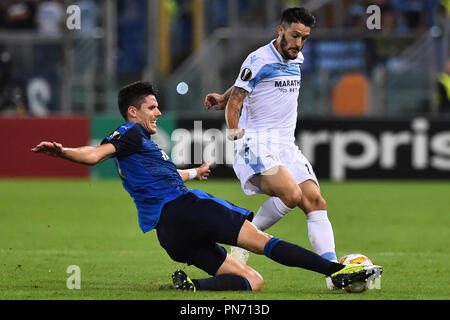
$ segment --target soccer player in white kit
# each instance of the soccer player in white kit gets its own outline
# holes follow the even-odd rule
[[[259,230],[265,231],[298,205],[305,213],[307,222],[309,240],[315,252],[330,261],[337,261],[332,227],[328,218],[326,202],[321,194],[318,181],[311,165],[295,144],[295,131],[297,120],[297,104],[301,80],[301,68],[304,58],[301,51],[315,23],[315,18],[305,8],[289,8],[284,11],[277,30],[278,38],[250,53],[242,65],[236,83],[223,94],[211,93],[206,96],[205,105],[207,109],[225,110],[228,138],[235,141],[236,153],[233,166],[235,172],[241,183],[242,190],[248,195],[263,193],[272,196],[262,204],[252,222]],[[245,263],[248,257],[248,253],[239,248],[232,248],[232,256]],[[331,280],[327,278],[328,289],[334,289]]]

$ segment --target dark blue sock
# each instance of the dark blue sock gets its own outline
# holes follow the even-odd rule
[[[297,267],[317,272],[328,276],[338,271],[343,268],[343,265],[329,261],[330,260],[325,259],[313,252],[297,245],[281,240],[273,236],[266,244],[264,248],[264,254],[269,258],[281,264],[288,266]]]
[[[223,291],[239,291],[246,290],[251,291],[252,289],[247,279],[243,277],[237,275],[231,274],[223,274],[212,277],[203,279],[194,279],[192,280],[197,290]]]

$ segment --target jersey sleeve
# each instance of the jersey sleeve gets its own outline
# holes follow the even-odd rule
[[[115,155],[118,159],[140,151],[142,147],[142,136],[143,134],[138,125],[131,123],[119,127],[112,133],[102,140],[101,144],[108,143],[113,144],[116,150]]]
[[[243,63],[241,67],[240,72],[235,82],[234,86],[244,89],[249,92],[252,92],[258,80],[261,70],[265,63],[263,58],[252,52],[246,59]]]

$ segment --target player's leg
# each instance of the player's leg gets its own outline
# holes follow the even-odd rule
[[[216,243],[235,245],[243,223],[254,214],[250,211],[239,207],[227,201],[215,197],[200,190],[192,190],[187,194],[179,198],[176,205],[169,203],[165,208],[157,230],[160,243],[174,260],[191,264],[211,275],[211,277],[200,279],[189,279],[183,271],[179,270],[172,275],[175,287],[182,290],[210,290],[214,291],[231,290],[260,290],[263,283],[262,277],[250,267],[237,261],[227,254],[225,249]],[[171,236],[167,238],[166,233],[170,232]]]
[[[273,196],[267,199],[261,206],[258,210],[253,222],[257,227],[259,229],[263,231],[266,230],[276,223],[281,219],[288,213],[293,210],[293,208],[286,206],[282,200],[279,197]]]
[[[175,274],[174,283],[177,289],[200,290],[211,290],[215,291],[224,290],[261,290],[264,281],[260,274],[252,268],[228,255],[222,247],[216,245],[216,248],[206,245],[191,250],[190,263],[210,274],[215,274],[212,277],[200,279],[189,279],[185,273],[177,271]],[[289,266],[302,268],[323,274],[330,275],[341,270],[344,266],[340,264],[331,262],[310,251],[299,246],[282,240],[260,231],[251,223],[245,219],[242,225],[237,240],[237,245],[250,251],[257,254],[262,254],[279,263]],[[220,267],[216,266],[221,263]]]
[[[294,208],[301,203],[302,191],[292,176],[283,165],[273,168],[262,174],[258,174],[251,178],[251,182],[259,188],[263,192],[271,197],[262,204],[252,222],[260,230],[264,231],[273,225]]]
[[[273,225],[294,208],[300,202],[301,196],[301,190],[295,181],[283,166],[276,166],[261,174],[256,174],[249,180],[263,192],[269,195],[278,195],[279,197],[275,196],[271,197],[262,204],[252,222],[258,229],[264,231]],[[249,254],[248,251],[239,247],[235,247],[231,246],[231,255],[236,259],[246,264]]]
[[[295,208],[300,203],[302,195],[301,189],[292,176],[285,167],[280,165],[272,168],[260,174],[257,174],[252,177],[250,181],[254,184],[264,193],[270,196],[275,196],[279,197],[283,204],[290,208]]]
[[[245,220],[239,233],[237,244],[257,254],[263,254],[275,261],[286,266],[297,267],[317,272],[325,275],[330,276],[335,286],[341,288],[350,284],[354,281],[363,281],[371,277],[381,276],[382,268],[378,266],[365,266],[356,264],[344,265],[330,261],[321,257],[315,253],[299,246],[282,240],[259,231],[253,224]],[[172,275],[176,288],[182,290],[212,290],[216,291],[221,290],[260,290],[264,283],[263,279],[255,270],[231,257],[227,254],[221,265],[217,270],[215,276],[202,279],[189,279],[183,271],[178,270]],[[204,255],[199,264],[194,261],[193,264],[208,272],[204,262],[213,260],[204,260]]]
[[[183,271],[177,270],[172,276],[175,287],[180,290],[190,290],[195,291],[199,290],[220,291],[242,291],[251,290],[256,291],[261,290],[264,281],[260,274],[249,266],[238,261],[229,255],[223,247],[215,243],[209,242],[190,249],[190,253],[189,263],[213,276],[210,277],[191,280]]]
[[[297,205],[307,214],[307,219],[308,235],[312,246],[315,252],[327,259],[333,261],[337,261],[335,250],[334,236],[332,226],[327,215],[327,208],[325,199],[321,195],[320,190],[314,180],[307,180],[299,185],[301,193],[300,203]],[[263,231],[270,227],[282,218],[286,214],[293,208],[286,207],[279,197],[271,197],[262,205],[252,222],[259,229]],[[260,180],[267,180],[271,180],[264,177]],[[260,188],[264,188],[262,184]]]
[[[311,165],[307,159],[296,146],[293,146],[280,156],[284,164],[286,169],[292,176],[299,185],[301,191],[302,197],[297,205],[304,211],[307,216],[308,235],[312,246],[315,252],[329,260],[333,261],[337,261],[335,250],[334,237],[332,227],[327,215],[327,207],[325,199],[322,197],[317,178]]]
[[[297,267],[317,272],[327,276],[336,288],[342,288],[355,281],[363,281],[372,278],[381,276],[382,268],[378,266],[371,265],[367,266],[351,264],[345,266],[343,265],[326,259],[313,252],[302,247],[288,242],[259,231],[252,223],[245,221],[240,231],[238,239],[238,245],[258,254],[262,254],[275,261],[286,266]]]
[[[322,196],[319,188],[315,181],[312,180],[308,180],[300,184],[303,196],[299,207],[305,212],[307,220],[308,234],[311,245],[315,252],[325,258],[332,261],[337,261],[335,250],[335,244],[332,226],[328,218],[326,201]]]
[[[245,221],[241,228],[237,242],[237,245],[250,251],[257,254],[262,254],[275,261],[286,266],[297,267],[313,271],[327,275],[329,275],[342,269],[343,265],[328,260],[321,257],[315,253],[300,246],[280,239],[272,236],[257,229],[252,223]]]
[[[263,173],[254,175],[249,181],[267,195],[275,195],[265,201],[258,210],[256,215],[252,222],[258,229],[264,231],[280,220],[285,215],[293,209],[300,202],[301,196],[301,190],[295,181],[283,166],[276,166]],[[248,251],[239,247],[235,247],[231,246],[231,255],[236,259],[246,264],[249,256]]]
[[[162,215],[157,229],[159,241],[174,260],[194,265],[213,276],[208,278],[188,280],[187,276],[179,271],[175,273],[174,283],[181,289],[216,290],[260,290],[263,283],[262,277],[250,267],[227,255],[223,247],[218,246],[216,242],[242,247],[258,254],[265,254],[272,259],[289,266],[295,266],[326,274],[337,271],[343,267],[339,264],[334,264],[322,258],[316,254],[299,246],[282,241],[260,231],[246,219],[250,212],[207,194],[199,190],[191,190],[191,192],[166,206]],[[191,213],[187,218],[186,212]]]
[[[249,266],[235,259],[228,253],[224,262],[218,270],[217,272],[217,276],[228,274],[234,274],[242,277],[246,279],[250,286],[251,290],[258,291],[262,289],[264,282],[263,277],[255,270]]]
[[[323,257],[331,261],[337,262],[337,259],[335,251],[335,244],[333,231],[331,223],[328,218],[326,202],[322,196],[319,188],[315,181],[311,180],[308,180],[300,184],[300,188],[302,189],[303,195],[300,207],[306,214],[308,233],[309,240],[314,251]],[[331,290],[336,289],[329,277],[327,277],[326,282],[327,288]]]

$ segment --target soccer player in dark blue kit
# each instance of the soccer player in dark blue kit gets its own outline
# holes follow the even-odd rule
[[[157,121],[161,114],[153,86],[146,82],[135,82],[121,89],[118,96],[119,109],[126,122],[105,138],[99,146],[86,146],[74,148],[63,147],[60,143],[43,141],[36,146],[32,151],[66,159],[80,164],[93,165],[111,157],[115,158],[117,169],[124,187],[133,199],[137,208],[140,227],[144,233],[156,228],[159,243],[173,260],[198,267],[212,276],[204,279],[191,279],[180,269],[171,274],[175,288],[182,290],[261,290],[264,281],[261,275],[251,267],[232,258],[220,244],[238,246],[257,254],[262,254],[283,265],[302,268],[330,276],[335,286],[342,288],[356,281],[372,279],[381,275],[382,268],[378,266],[344,265],[329,261],[321,257],[313,252],[260,231],[250,222],[253,216],[252,212],[199,190],[189,190],[183,182],[193,178],[206,180],[210,172],[208,164],[186,170],[178,170],[168,156],[151,139],[151,135],[157,132]]]

